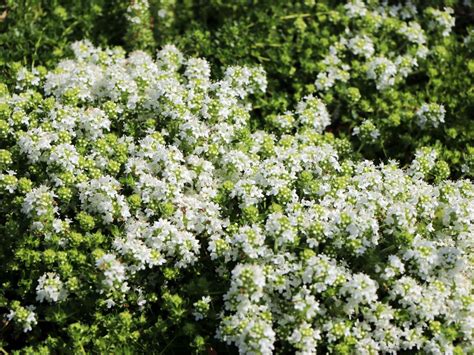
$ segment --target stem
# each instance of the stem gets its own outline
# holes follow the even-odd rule
[[[388,247],[381,250],[380,253],[383,254],[393,251],[393,250],[397,249],[397,246],[395,245],[392,245],[388,246]]]
[[[280,19],[284,20],[296,18],[301,17],[301,18],[311,16],[311,14],[309,14],[305,13],[307,14],[292,14],[284,16],[281,16]]]
[[[178,335],[176,335],[165,347],[159,354],[160,355],[164,354],[165,352],[169,347],[178,337]]]
[[[385,158],[388,158],[388,155],[385,149],[384,145],[384,141],[383,139],[379,140],[381,141],[381,147],[384,154]]]

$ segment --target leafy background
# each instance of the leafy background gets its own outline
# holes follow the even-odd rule
[[[127,21],[127,7],[134,1],[116,0],[68,1],[8,0],[0,7],[0,44],[3,49],[0,53],[0,80],[11,85],[11,79],[20,66],[42,65],[50,67],[69,54],[69,44],[76,39],[89,38],[97,45],[124,46],[127,50],[142,49],[153,51],[167,43],[174,43],[187,55],[205,57],[212,65],[213,73],[218,76],[226,66],[238,64],[262,64],[268,73],[269,85],[266,96],[260,98],[256,111],[262,125],[272,114],[290,109],[301,97],[314,91],[314,81],[330,45],[335,43],[348,24],[347,18],[342,15],[344,1],[273,1],[241,0],[233,1],[149,0],[149,10],[145,17],[146,25],[134,26]],[[362,98],[355,104],[351,98],[353,86],[341,85],[324,97],[332,115],[333,124],[331,129],[341,136],[350,137],[355,149],[367,158],[379,160],[396,159],[405,164],[412,160],[416,149],[427,145],[435,147],[440,155],[450,166],[452,177],[472,177],[474,169],[474,121],[472,117],[474,105],[474,62],[472,58],[474,42],[464,40],[472,27],[474,16],[472,8],[464,6],[462,1],[416,1],[420,21],[423,25],[423,11],[432,6],[441,9],[445,6],[451,6],[455,9],[456,24],[453,35],[446,38],[428,37],[434,47],[433,55],[402,83],[387,92],[379,92],[361,80],[354,83]],[[425,101],[442,103],[446,109],[446,123],[437,129],[421,130],[412,121],[417,107]],[[382,139],[368,144],[352,136],[352,129],[368,116],[382,132]],[[387,44],[393,39],[386,36]]]

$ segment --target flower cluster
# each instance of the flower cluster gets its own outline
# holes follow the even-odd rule
[[[38,281],[38,285],[36,289],[37,295],[36,299],[40,302],[46,301],[51,302],[56,302],[64,300],[67,296],[67,293],[63,287],[63,284],[58,275],[54,273],[47,273],[40,277]]]
[[[422,128],[427,125],[431,125],[437,128],[441,124],[445,122],[444,117],[445,119],[445,108],[441,105],[434,103],[429,104],[425,103],[416,111],[417,123]]]
[[[6,316],[6,320],[10,321],[14,320],[17,323],[23,328],[23,332],[27,332],[31,331],[33,326],[37,325],[37,319],[36,315],[34,311],[35,307],[31,305],[24,307],[17,301],[12,301],[10,312]]]
[[[202,352],[208,344],[237,348],[240,353],[299,352],[368,353],[410,351],[444,353],[473,352],[473,268],[471,236],[474,232],[474,186],[469,180],[449,181],[435,150],[420,150],[409,169],[401,169],[395,161],[382,164],[352,158],[347,141],[324,131],[331,121],[323,96],[305,95],[292,111],[270,117],[264,130],[254,120],[251,100],[268,86],[262,67],[232,66],[223,71],[222,80],[213,80],[206,60],[186,57],[170,44],[157,53],[156,60],[140,50],[126,57],[122,50],[101,50],[84,41],[73,45],[75,58],[61,62],[56,69],[45,74],[38,83],[21,78],[24,90],[1,97],[10,110],[3,147],[2,182],[10,175],[11,184],[1,183],[2,209],[9,242],[16,250],[6,265],[9,280],[7,298],[1,298],[7,319],[28,332],[40,319],[68,330],[64,335],[39,343],[59,348],[97,349],[97,339],[109,338],[143,347],[166,346],[178,336]],[[391,81],[390,65],[383,59],[374,64],[374,80]],[[377,140],[378,132],[368,118],[358,132]],[[354,18],[366,10],[355,0],[347,9]],[[37,283],[25,282],[25,271],[38,274]],[[362,36],[349,46],[355,48],[368,46]],[[7,340],[14,343],[16,327],[8,327]],[[36,302],[36,312],[19,304]],[[38,339],[46,339],[45,330],[36,328]],[[53,306],[59,300],[69,316]]]
[[[169,13],[171,9],[174,26],[161,29],[157,43],[176,42],[183,50],[204,55],[216,66],[223,64],[231,65],[236,61],[261,63],[269,74],[270,92],[256,114],[288,133],[293,125],[293,116],[285,114],[275,115],[275,109],[283,113],[295,107],[301,99],[308,94],[322,98],[332,114],[332,131],[350,137],[355,149],[368,159],[395,159],[408,165],[418,149],[424,146],[441,147],[440,157],[451,165],[451,177],[474,177],[474,165],[472,161],[472,133],[471,114],[473,62],[465,59],[472,57],[472,27],[466,16],[472,11],[472,1],[380,1],[354,0],[339,2],[323,0],[298,2],[278,2],[270,6],[240,1],[231,5],[216,1],[209,1],[198,7],[174,6],[167,1],[160,1],[158,7]],[[357,132],[368,118],[378,134],[358,134]],[[440,105],[445,110],[424,110],[425,105]],[[214,49],[217,42],[220,50]]]

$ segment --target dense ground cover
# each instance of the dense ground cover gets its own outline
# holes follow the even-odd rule
[[[472,102],[473,41],[469,23],[472,12],[469,2],[414,2],[403,5],[375,2],[228,2],[118,1],[108,2],[7,2],[1,24],[2,55],[0,98],[0,254],[0,350],[15,352],[214,353],[361,353],[410,352],[459,354],[473,352],[473,283],[474,187],[472,183]],[[70,44],[83,36],[103,45],[101,49],[87,40]]]
[[[155,50],[168,43],[173,43],[186,54],[206,58],[212,65],[217,78],[228,65],[261,64],[269,75],[269,89],[256,105],[256,116],[261,122],[273,114],[292,108],[304,95],[315,94],[323,96],[333,119],[331,130],[352,140],[354,148],[366,158],[386,161],[394,158],[407,165],[420,147],[431,146],[447,162],[453,177],[472,177],[474,173],[473,150],[473,75],[474,71],[472,30],[473,12],[470,2],[454,1],[391,2],[331,1],[272,2],[260,1],[135,1],[132,6],[123,0],[52,4],[32,0],[23,2],[12,2],[8,15],[1,24],[5,30],[2,41],[8,50],[3,52],[3,79],[8,80],[17,67],[14,63],[51,65],[67,53],[67,44],[74,40],[89,38],[97,44],[121,45],[128,49]]]
[[[473,176],[473,84],[472,80],[474,67],[472,60],[473,48],[471,27],[473,12],[471,7],[462,6],[461,2],[443,2],[437,1],[407,2],[351,1],[258,2],[240,1],[233,2],[205,1],[183,15],[178,1],[174,7],[166,7],[168,16],[174,21],[169,33],[158,37],[177,44],[179,48],[193,55],[203,55],[218,67],[238,63],[261,63],[269,75],[269,93],[262,104],[266,113],[276,108],[284,111],[306,94],[315,93],[324,97],[333,118],[332,130],[351,137],[356,150],[361,151],[365,157],[383,159],[394,158],[405,163],[413,159],[415,151],[423,145],[434,146],[448,163],[456,176]],[[455,5],[454,10],[443,6]]]

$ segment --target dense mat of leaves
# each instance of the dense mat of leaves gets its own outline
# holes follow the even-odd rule
[[[381,165],[353,159],[349,142],[324,131],[333,119],[322,99],[312,95],[303,96],[292,110],[265,117],[264,125],[252,110],[252,104],[266,88],[267,80],[262,67],[231,66],[223,70],[221,79],[213,81],[208,61],[184,57],[173,45],[164,46],[154,61],[147,53],[138,51],[126,56],[121,49],[101,50],[84,41],[73,45],[74,59],[62,61],[52,72],[20,71],[13,92],[2,86],[0,102],[0,231],[1,235],[0,346],[3,350],[29,352],[144,352],[181,353],[191,351],[258,353],[367,353],[407,351],[466,354],[473,351],[473,279],[474,185],[468,180],[448,181],[436,149],[419,149],[413,162],[403,170],[393,161]]]
[[[474,63],[472,59],[474,49],[473,34],[474,11],[470,1],[333,1],[251,1],[247,0],[231,1],[212,0],[208,1],[149,1],[138,1],[143,7],[135,15],[155,14],[154,27],[148,28],[142,24],[135,29],[136,35],[155,29],[157,43],[173,42],[186,53],[207,57],[216,68],[242,63],[260,63],[268,73],[269,85],[268,95],[259,105],[267,113],[289,109],[306,94],[323,95],[333,118],[332,130],[352,138],[353,144],[366,158],[387,160],[393,157],[406,164],[413,158],[417,149],[427,145],[435,147],[444,160],[448,162],[454,176],[474,177],[474,124],[472,118],[474,110]],[[136,41],[139,47],[144,41]]]
[[[446,177],[473,177],[472,58],[473,44],[471,1],[420,1],[406,2],[354,1],[249,1],[97,0],[84,2],[27,0],[0,3],[0,80],[7,85],[0,86],[0,232],[4,237],[0,249],[0,350],[28,352],[182,352],[301,353],[369,353],[382,352],[473,353],[472,249],[474,193],[470,180],[446,181]],[[125,56],[122,49],[100,50],[85,42],[73,45],[74,59],[55,64],[70,52],[69,41],[85,37],[99,43],[146,50]],[[174,46],[165,46],[154,62],[150,56],[157,47],[173,42],[186,53],[210,59],[185,58]],[[360,154],[382,164],[358,160]],[[403,162],[401,170],[391,157]],[[348,138],[358,152],[352,152]]]
[[[396,159],[407,165],[420,147],[429,146],[436,149],[452,177],[474,177],[473,72],[473,29],[474,13],[471,1],[446,0],[442,1],[323,1],[195,0],[98,0],[83,2],[26,0],[8,1],[0,10],[0,42],[5,50],[0,53],[0,78],[11,85],[11,73],[18,70],[20,65],[40,65],[49,68],[68,52],[68,42],[86,37],[101,45],[124,45],[126,49],[153,50],[169,43],[175,43],[184,53],[209,59],[218,78],[221,68],[237,64],[262,65],[268,73],[269,83],[268,95],[258,99],[256,117],[260,123],[273,114],[290,109],[303,97],[310,94],[323,96],[333,119],[330,129],[338,135],[350,138],[356,150],[366,158],[386,161]]]

